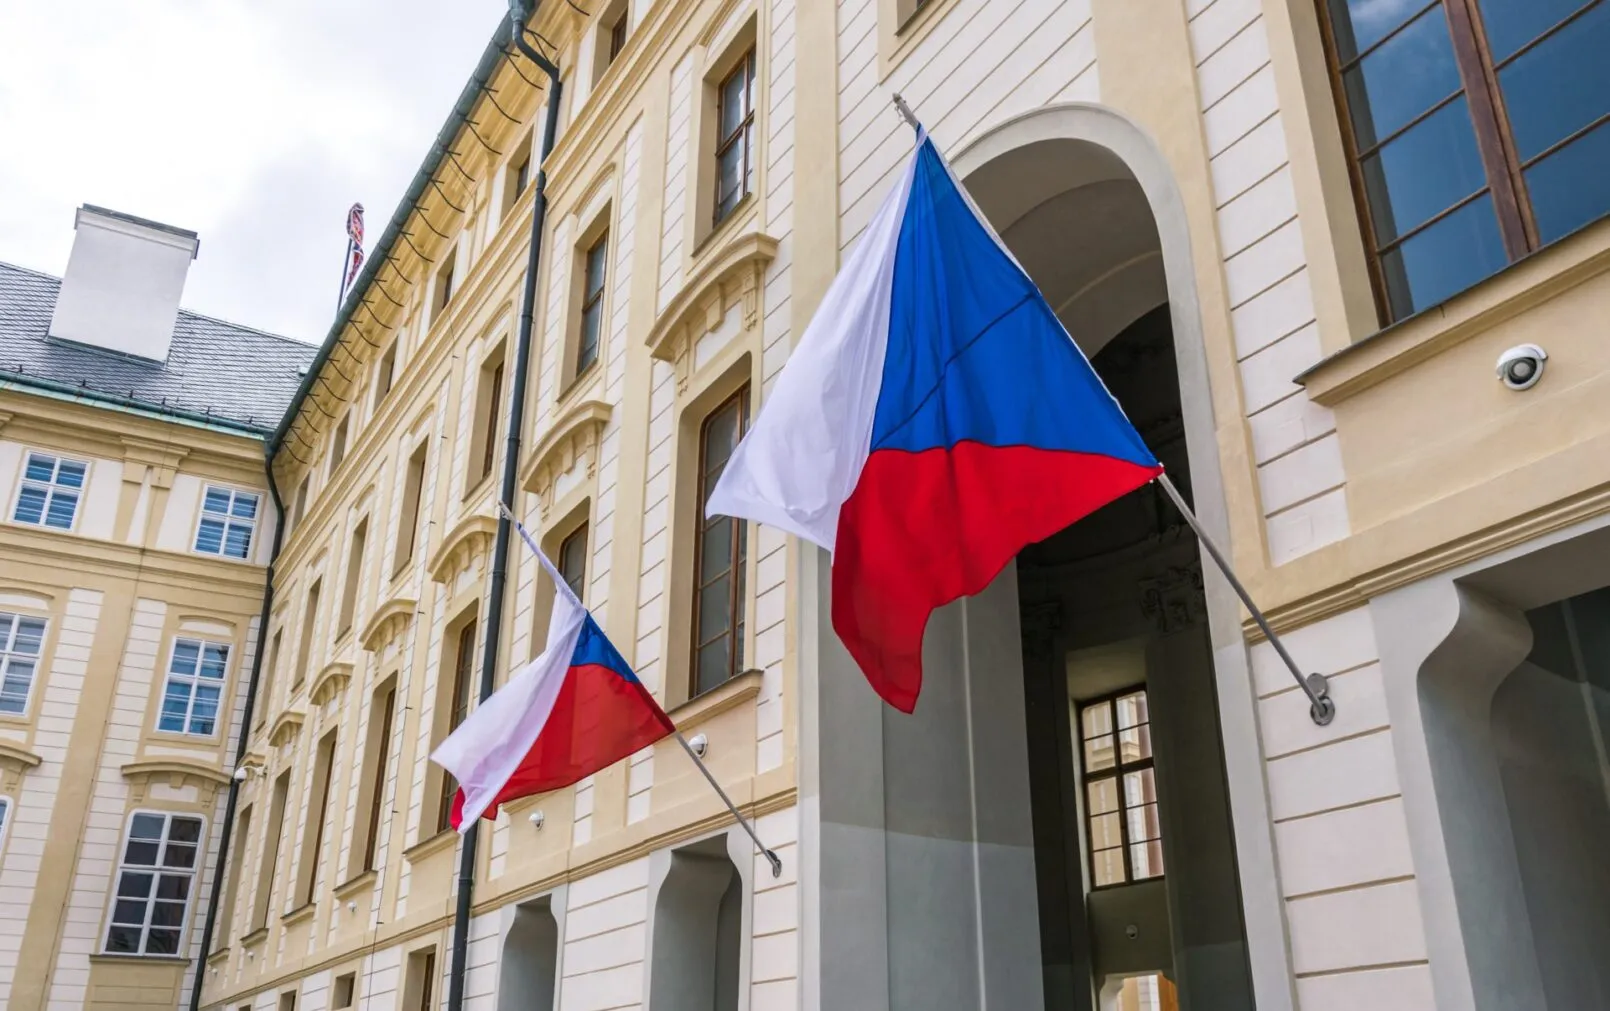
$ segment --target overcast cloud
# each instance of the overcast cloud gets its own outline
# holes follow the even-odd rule
[[[72,245],[74,208],[88,202],[197,231],[202,241],[182,301],[189,309],[312,342],[322,341],[333,317],[345,240],[345,213],[353,200],[364,202],[372,247],[507,7],[506,0],[141,0],[137,2],[0,0],[0,260],[60,275]]]

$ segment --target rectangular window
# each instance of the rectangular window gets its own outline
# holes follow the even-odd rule
[[[584,524],[569,535],[561,543],[558,555],[558,569],[566,584],[578,599],[585,600],[586,557],[588,545],[588,526]]]
[[[498,433],[504,389],[504,345],[500,343],[496,349],[482,364],[478,380],[475,411],[475,426],[471,448],[473,463],[468,470],[468,492],[479,486],[492,472],[497,457]]]
[[[342,636],[352,628],[361,581],[366,549],[367,517],[355,527],[351,536],[346,574],[344,579],[340,609],[337,636]]]
[[[233,927],[233,919],[240,881],[244,873],[248,846],[251,834],[253,808],[248,804],[242,810],[235,825],[233,852],[229,858],[228,877],[218,922],[220,928],[216,934],[214,952],[227,948]]]
[[[1097,888],[1161,877],[1164,871],[1147,695],[1145,689],[1133,689],[1111,698],[1085,704],[1078,710],[1092,886]]]
[[[107,953],[139,955],[179,955],[197,865],[202,825],[201,818],[153,812],[138,812],[132,816],[119,868],[117,886],[104,948]]]
[[[209,485],[205,490],[201,515],[194,544],[195,552],[246,560],[250,553],[258,513],[259,497],[256,493],[235,490]]]
[[[531,164],[531,140],[529,135],[522,139],[515,154],[506,168],[502,212],[500,220],[507,217],[515,208],[522,194],[528,186]]]
[[[446,733],[449,734],[459,726],[468,714],[473,690],[474,656],[477,630],[475,620],[470,620],[458,633],[451,674],[452,693],[447,700],[450,707],[449,718]],[[438,804],[436,827],[438,832],[447,831],[451,826],[451,809],[458,784],[450,774],[443,773],[441,777],[442,786]]]
[[[288,532],[299,527],[306,513],[310,494],[310,486],[311,474],[304,476],[298,485],[293,497],[293,501],[288,523]]]
[[[300,686],[305,680],[313,654],[313,650],[322,589],[322,580],[315,580],[308,591],[299,641],[297,661],[293,676],[292,690]]]
[[[24,714],[27,710],[44,637],[46,624],[44,619],[0,611],[0,713]]]
[[[347,447],[350,417],[350,413],[344,415],[334,430],[330,452],[329,473],[332,477],[343,460]]]
[[[305,824],[302,845],[302,858],[299,864],[298,901],[301,906],[313,903],[318,881],[318,873],[322,863],[322,848],[326,828],[336,743],[336,730],[332,729],[320,739],[315,756],[314,775],[310,793],[311,804]]]
[[[746,428],[748,409],[748,391],[746,387],[712,411],[701,427],[699,448],[697,537],[694,552],[695,569],[693,613],[694,649],[691,695],[699,695],[720,685],[743,670],[743,654],[747,534],[745,522],[724,516],[705,518],[703,508]]]
[[[436,957],[434,947],[414,952],[408,955],[404,985],[403,1004],[404,1011],[434,1011],[435,1005],[434,1000],[436,977]]]
[[[403,496],[400,512],[398,538],[394,554],[393,575],[399,574],[413,557],[419,520],[419,512],[426,467],[427,444],[422,442],[415,450],[408,462],[404,478]]]
[[[280,994],[277,1006],[277,1011],[295,1011],[296,1005],[297,995],[295,991],[288,991]]]
[[[434,326],[441,313],[449,303],[454,293],[456,250],[449,250],[437,275],[430,322]]]
[[[258,697],[254,705],[253,727],[261,727],[266,720],[272,702],[284,630],[280,628],[274,632],[261,683],[258,690]]]
[[[230,651],[228,644],[190,638],[176,638],[173,645],[158,725],[159,729],[166,732],[210,736],[216,732],[219,702],[226,675]]]
[[[331,1007],[338,1010],[353,1007],[356,994],[356,973],[349,972],[338,976],[334,979]]]
[[[266,928],[272,904],[272,894],[282,842],[285,811],[289,791],[290,771],[285,771],[275,781],[271,798],[270,815],[264,844],[265,850],[258,862],[258,877],[254,900],[252,924],[254,931]]]
[[[605,304],[604,296],[607,264],[608,236],[607,231],[590,246],[584,255],[583,294],[575,373],[578,377],[587,371],[598,359]]]
[[[392,389],[394,382],[399,339],[392,342],[381,357],[377,367],[375,383],[374,408],[377,409]]]
[[[13,517],[16,522],[65,530],[72,530],[87,470],[87,464],[36,452],[28,452],[19,495]]]
[[[1397,320],[1439,303],[1541,247],[1610,212],[1610,63],[1600,58],[1610,47],[1610,2],[1575,0],[1523,3],[1512,0],[1461,0],[1383,5],[1361,0],[1326,0],[1328,47],[1383,319]]]
[[[0,848],[3,848],[5,836],[5,830],[9,820],[9,813],[11,802],[5,798],[0,798]]]
[[[755,53],[752,48],[739,61],[736,67],[717,87],[717,121],[715,221],[718,225],[753,189],[755,167],[753,94],[755,70]]]
[[[366,784],[368,804],[359,808],[365,819],[360,837],[365,841],[360,873],[376,869],[379,833],[384,820],[383,806],[393,725],[393,715],[396,699],[395,681],[391,680],[376,693],[371,704]]]
[[[609,29],[608,56],[610,64],[618,57],[624,48],[626,42],[628,29],[628,13],[624,9]]]

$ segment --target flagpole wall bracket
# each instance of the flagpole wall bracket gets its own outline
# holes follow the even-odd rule
[[[1300,688],[1310,699],[1310,719],[1318,726],[1327,726],[1334,720],[1336,713],[1335,701],[1329,696],[1327,679],[1320,673],[1303,674],[1301,670],[1235,573],[1218,547],[1202,526],[1166,473],[1161,473],[1156,480],[1195,533],[1204,548],[1224,575]]]
[[[898,92],[893,97],[893,104],[900,115],[912,128],[920,133],[922,126],[909,105]]]

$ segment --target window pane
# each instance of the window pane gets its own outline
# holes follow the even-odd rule
[[[1111,708],[1106,702],[1098,705],[1090,706],[1083,710],[1082,717],[1083,731],[1082,736],[1086,739],[1101,735],[1112,733],[1113,729]]]
[[[251,537],[251,528],[231,523],[228,527],[224,551],[227,556],[237,558],[246,558],[249,553]]]
[[[1117,781],[1111,777],[1087,784],[1087,801],[1089,814],[1094,815],[1118,811]]]
[[[1379,42],[1386,34],[1403,23],[1409,16],[1424,7],[1424,0],[1328,0],[1340,58],[1344,63]]]
[[[717,218],[722,217],[736,206],[742,195],[742,182],[743,152],[741,144],[735,143],[725,150],[718,159],[717,172],[718,198]]]
[[[607,259],[607,243],[601,239],[588,253],[586,269],[586,293],[589,297],[602,291],[605,277],[605,267]]]
[[[737,130],[745,115],[745,106],[746,74],[739,72],[732,75],[723,85],[723,89],[720,99],[721,110],[720,123],[720,139],[724,140],[731,137]]]
[[[250,519],[255,518],[257,509],[258,498],[255,494],[245,493],[236,493],[233,504],[232,513],[235,517]]]
[[[117,893],[119,897],[142,899],[149,898],[153,881],[155,876],[149,873],[139,872],[124,872],[120,878]]]
[[[704,460],[704,470],[707,475],[715,474],[724,465],[737,441],[737,428],[739,413],[735,406],[729,406],[710,418],[705,431]]]
[[[1085,772],[1096,772],[1111,768],[1117,763],[1114,748],[1114,737],[1109,734],[1087,740],[1084,749]]]
[[[58,467],[56,483],[61,486],[71,488],[81,488],[86,471],[85,463],[70,461],[62,461]]]
[[[156,898],[162,900],[182,902],[188,898],[190,879],[188,875],[174,874],[163,874],[158,887]],[[193,864],[193,849],[190,863]]]
[[[1120,762],[1131,763],[1152,757],[1152,744],[1149,724],[1143,724],[1119,732]]]
[[[1125,877],[1122,848],[1116,848],[1108,850],[1092,853],[1092,875],[1093,883],[1096,887],[1124,883]]]
[[[583,372],[596,361],[602,312],[602,302],[596,302],[585,310],[582,319],[581,332],[579,340],[577,373]]]
[[[1161,876],[1164,872],[1162,845],[1160,840],[1152,840],[1147,842],[1132,844],[1130,848],[1131,862],[1136,880]]]
[[[228,491],[214,488],[207,488],[204,499],[204,511],[223,514],[227,514],[230,504],[231,495]]]
[[[179,931],[171,929],[153,929],[148,932],[145,950],[146,954],[176,954],[178,950]]]
[[[15,521],[26,523],[39,523],[43,517],[46,501],[46,491],[35,487],[25,486],[21,490],[14,516]]]
[[[199,526],[195,546],[195,550],[199,552],[214,554],[220,553],[224,535],[224,523],[211,519],[203,519]]]
[[[1132,728],[1150,721],[1145,691],[1136,693],[1117,699],[1115,704],[1119,729]]]
[[[707,525],[702,538],[698,582],[702,584],[730,568],[732,564],[732,520],[727,517],[718,517]]]
[[[219,679],[223,678],[227,665],[228,649],[227,645],[213,643],[209,643],[204,646],[201,665],[199,673],[204,677]]]
[[[699,615],[697,642],[702,644],[730,630],[731,586],[728,575],[723,575],[699,591],[698,607]]]
[[[151,924],[155,927],[177,927],[182,925],[185,907],[183,903],[159,902],[153,906]]]
[[[25,474],[26,478],[33,481],[48,482],[52,480],[56,462],[54,458],[40,454],[30,454],[26,465]]]
[[[1369,148],[1460,89],[1461,85],[1445,15],[1439,4],[1343,74],[1343,85],[1360,149]]]
[[[189,675],[195,673],[201,650],[201,645],[197,640],[180,639],[175,642],[171,667],[172,672]]]
[[[1485,186],[1485,174],[1464,97],[1459,98],[1361,162],[1361,170],[1377,241],[1383,246]]]
[[[1393,317],[1399,319],[1444,300],[1504,268],[1507,259],[1490,196],[1482,196],[1381,257]]]
[[[157,840],[161,838],[165,820],[162,816],[142,813],[134,816],[131,822],[130,837],[134,839],[142,839]]]
[[[1525,162],[1610,111],[1610,4],[1601,4],[1499,71],[1499,81],[1520,160]]]
[[[46,524],[57,529],[71,529],[79,497],[75,493],[58,490],[51,495],[46,517]]]
[[[1145,768],[1124,775],[1123,780],[1124,805],[1127,809],[1147,804],[1154,804],[1157,800],[1153,768]]]
[[[1133,841],[1155,840],[1161,836],[1157,804],[1149,803],[1138,808],[1127,811],[1126,816],[1129,838]]]
[[[15,638],[12,647],[14,653],[30,656],[37,656],[40,649],[44,631],[44,622],[40,619],[28,618],[18,620]]]
[[[1487,39],[1495,62],[1501,62],[1517,50],[1585,5],[1584,0],[1479,0],[1479,6],[1485,26]]]
[[[1542,241],[1550,242],[1597,218],[1610,213],[1610,124],[1605,124],[1538,162],[1526,171],[1525,176]]]
[[[1090,820],[1091,847],[1094,851],[1121,846],[1123,842],[1121,833],[1120,816],[1116,813],[1093,816]]]
[[[704,692],[719,686],[727,680],[731,670],[730,637],[723,637],[702,647],[698,652],[697,691]]]
[[[181,842],[198,842],[200,838],[201,823],[199,819],[191,818],[175,817],[172,822],[169,832],[170,840]]]
[[[135,927],[123,927],[113,926],[109,932],[106,948],[108,952],[124,954],[138,952],[140,929]]]

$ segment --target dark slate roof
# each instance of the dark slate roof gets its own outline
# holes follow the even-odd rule
[[[183,310],[178,312],[167,362],[157,363],[50,337],[48,332],[61,279],[0,262],[0,379],[40,379],[70,386],[92,398],[98,395],[134,401],[158,411],[171,410],[211,417],[231,426],[271,432],[283,415],[317,349],[311,345]]]

